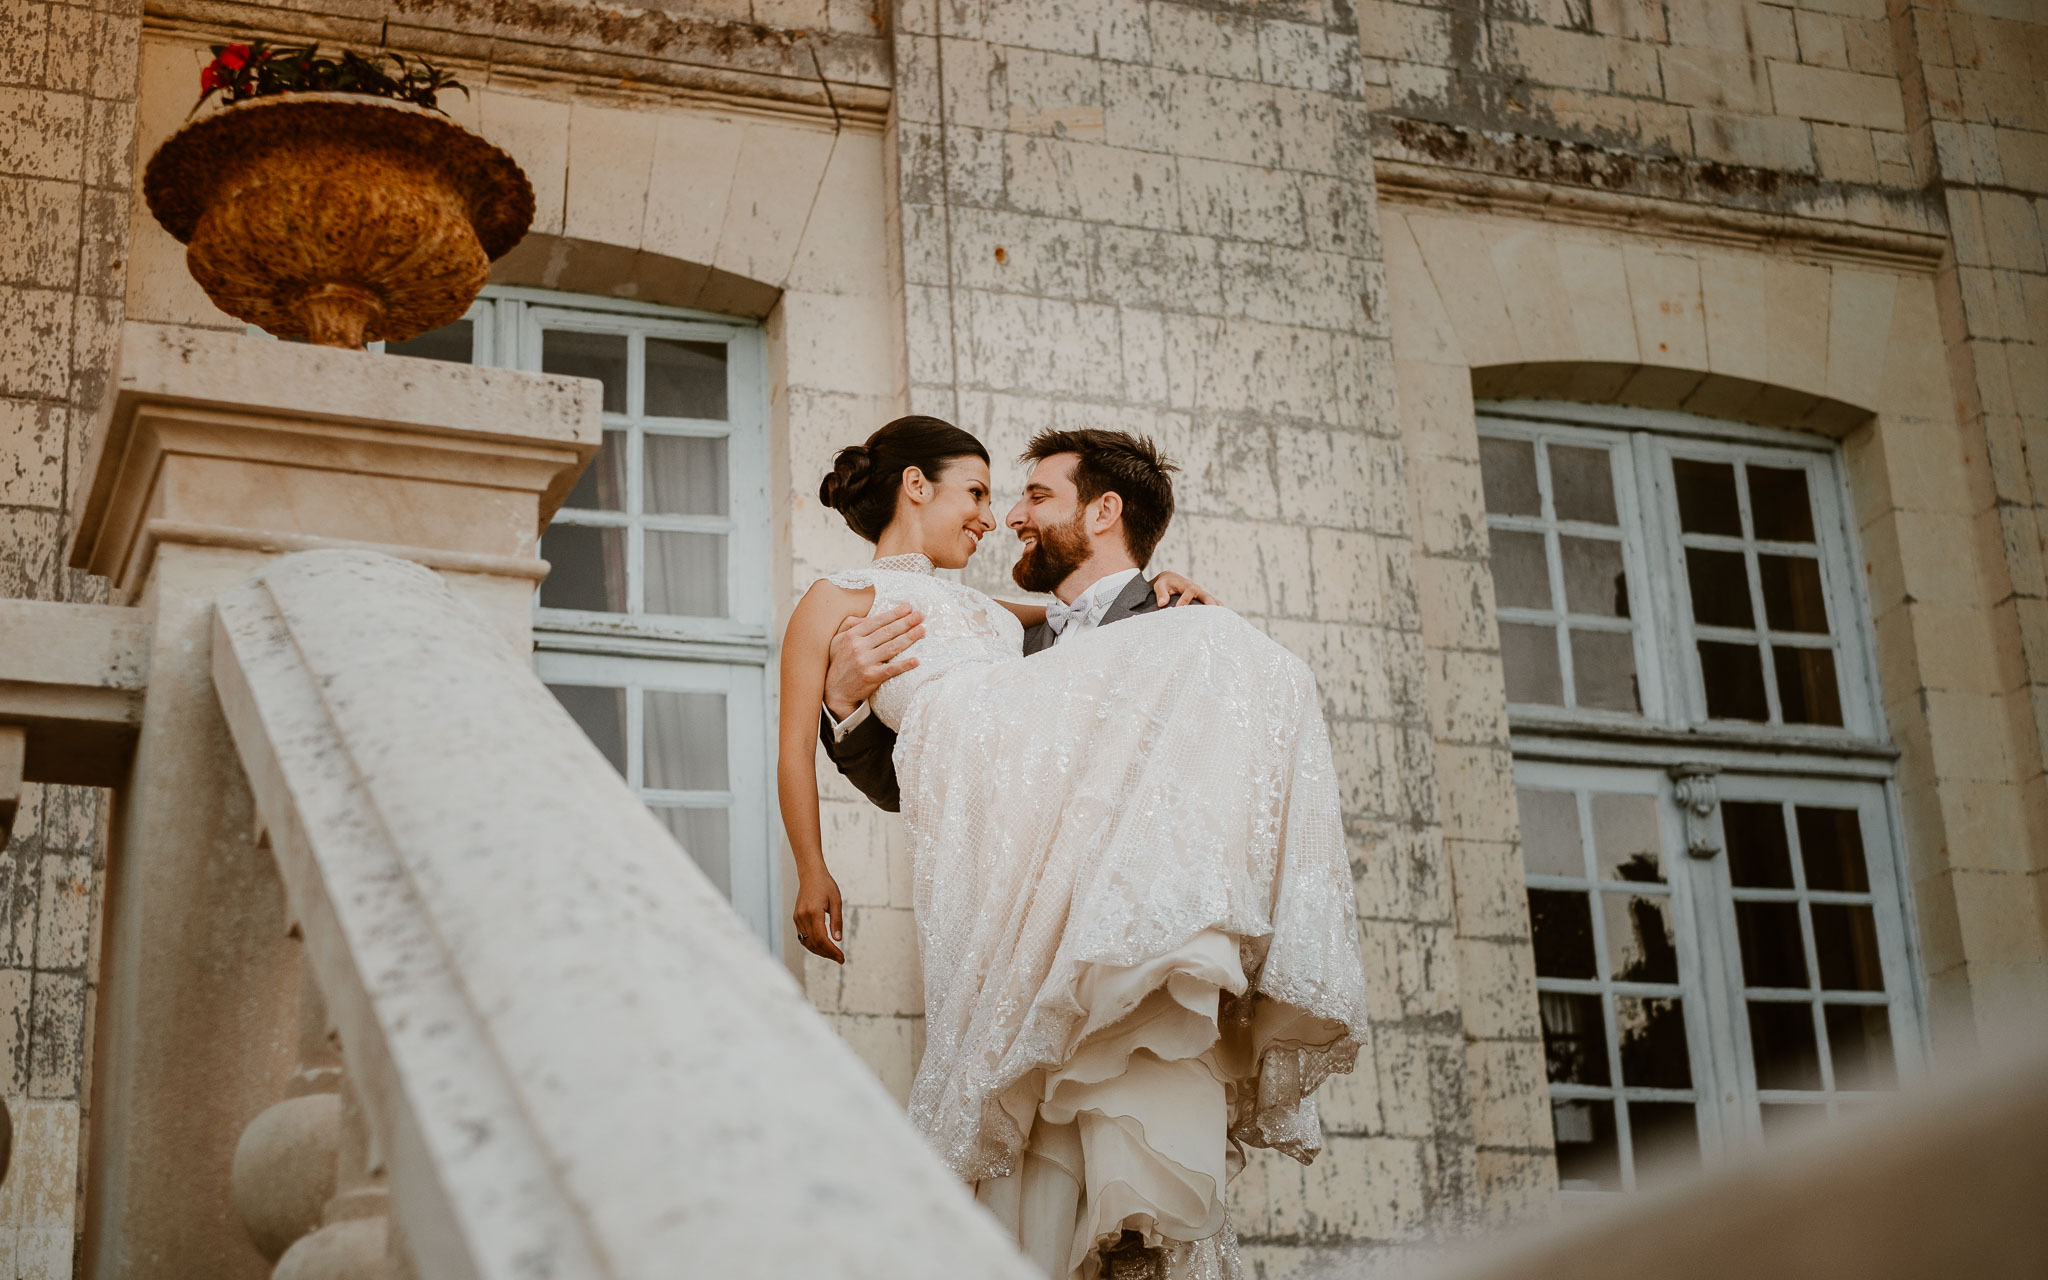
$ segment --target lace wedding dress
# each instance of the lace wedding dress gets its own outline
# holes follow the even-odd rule
[[[926,1049],[911,1093],[911,1116],[945,1160],[1053,1277],[1093,1280],[1099,1249],[1129,1228],[1164,1250],[1172,1280],[1228,1280],[1241,1274],[1222,1196],[1246,1145],[1276,1148],[1306,1163],[1322,1145],[1312,1092],[1329,1074],[1350,1070],[1367,1031],[1352,884],[1328,739],[1313,679],[1303,662],[1228,610],[1198,607],[1164,610],[1096,629],[1027,660],[1017,619],[984,594],[937,577],[922,555],[891,556],[829,579],[847,589],[875,588],[875,612],[908,602],[926,616],[916,667],[876,691],[873,712],[899,733],[895,760],[909,841],[925,989]]]

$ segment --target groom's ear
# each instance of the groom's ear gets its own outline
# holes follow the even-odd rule
[[[1090,523],[1092,532],[1105,532],[1121,520],[1123,513],[1123,500],[1119,494],[1111,490],[1098,497],[1092,505],[1095,509],[1091,515]]]

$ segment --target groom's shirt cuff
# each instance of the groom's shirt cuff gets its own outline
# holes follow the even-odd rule
[[[863,723],[870,714],[871,709],[868,701],[864,701],[843,721],[834,717],[828,708],[824,708],[824,714],[832,732],[834,743],[842,741],[846,735]]]

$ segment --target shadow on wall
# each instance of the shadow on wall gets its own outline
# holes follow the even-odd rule
[[[734,317],[765,320],[781,297],[780,288],[705,265],[617,245],[544,234],[529,234],[518,246],[494,263],[489,280],[498,285],[535,287],[696,309]]]
[[[1874,416],[1868,408],[1783,386],[1691,369],[1634,363],[1559,361],[1473,367],[1471,374],[1475,400],[1550,399],[1674,410],[1759,425],[1812,431],[1833,438],[1841,438]]]

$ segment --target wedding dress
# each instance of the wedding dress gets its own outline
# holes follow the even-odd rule
[[[1322,1145],[1312,1092],[1329,1074],[1350,1070],[1367,1031],[1352,882],[1332,760],[1313,676],[1300,660],[1227,609],[1190,606],[1126,619],[1024,659],[1019,621],[984,594],[935,576],[929,559],[892,555],[829,579],[846,589],[874,588],[876,613],[906,602],[925,614],[917,667],[880,686],[871,707],[899,735],[894,757],[911,854],[925,992],[926,1049],[911,1092],[910,1114],[940,1155],[1054,1278],[1093,1278],[1098,1249],[1131,1228],[1165,1251],[1171,1280],[1233,1280],[1241,1273],[1224,1207],[1224,1184],[1242,1163],[1240,1144],[1275,1148],[1306,1163]]]

